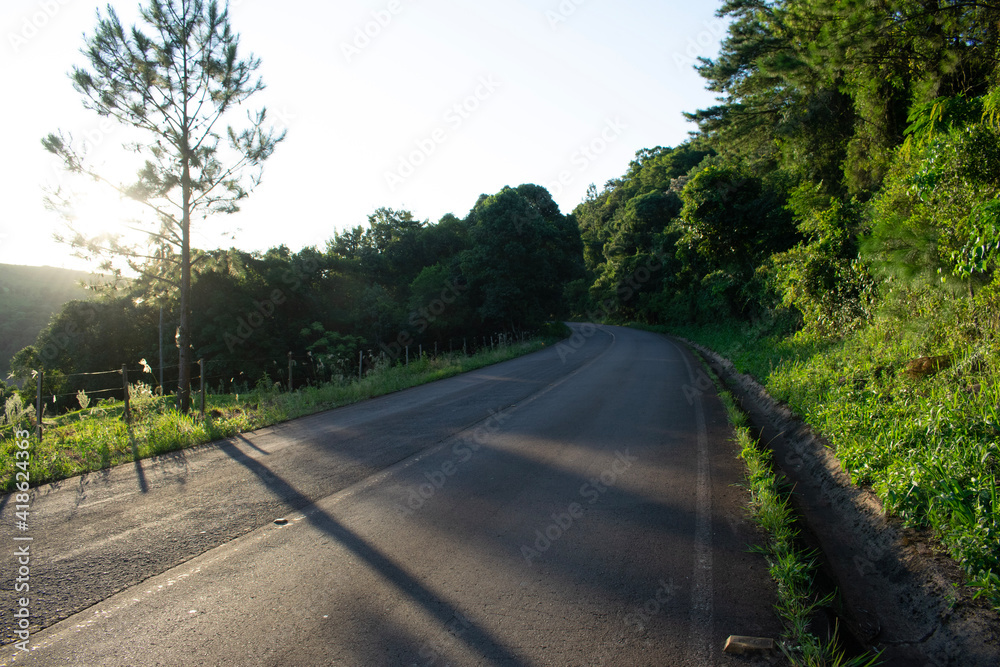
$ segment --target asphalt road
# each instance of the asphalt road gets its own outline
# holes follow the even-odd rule
[[[625,329],[574,325],[576,336],[566,343],[511,362],[156,460],[125,466],[42,488],[32,497],[31,652],[13,647],[14,572],[12,500],[0,497],[0,600],[6,645],[0,649],[0,664],[145,665],[695,665],[754,664],[721,653],[728,634],[776,636],[781,629],[772,610],[774,594],[762,557],[747,552],[760,539],[747,521],[740,465],[724,412],[689,353],[664,337]]]

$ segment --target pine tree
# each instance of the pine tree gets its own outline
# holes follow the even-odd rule
[[[266,108],[248,114],[244,127],[224,126],[226,117],[265,86],[255,75],[261,61],[255,57],[239,57],[239,36],[231,31],[228,9],[211,0],[151,0],[140,9],[143,26],[126,30],[110,5],[83,50],[90,69],[75,67],[71,75],[75,88],[83,95],[85,107],[136,130],[145,139],[123,147],[146,158],[135,182],[120,185],[88,164],[85,156],[64,133],[51,134],[42,141],[45,148],[62,159],[67,170],[90,177],[143,204],[152,218],[140,228],[147,235],[148,245],[128,245],[118,235],[90,240],[77,233],[68,240],[87,256],[105,259],[105,266],[111,268],[110,257],[124,257],[133,270],[177,292],[179,307],[179,379],[178,394],[180,410],[190,410],[191,334],[190,303],[192,263],[191,224],[195,216],[238,211],[238,205],[260,181],[262,165],[285,135],[267,124]],[[52,206],[64,210],[73,204],[57,192],[49,199]]]

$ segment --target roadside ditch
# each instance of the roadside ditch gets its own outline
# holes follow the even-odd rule
[[[799,519],[801,540],[819,553],[818,589],[837,589],[836,603],[829,608],[846,644],[881,652],[880,664],[925,667],[1000,665],[1000,616],[961,586],[962,571],[928,536],[903,527],[901,523],[886,515],[880,502],[871,491],[853,486],[828,442],[785,406],[776,402],[756,380],[735,370],[731,362],[706,347],[684,339],[679,339],[701,356],[746,413],[760,442],[772,452],[775,471],[792,489],[791,500]]]

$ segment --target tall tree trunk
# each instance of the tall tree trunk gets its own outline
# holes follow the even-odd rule
[[[191,339],[189,298],[191,281],[190,274],[191,261],[190,256],[189,221],[186,213],[183,228],[183,244],[181,256],[181,280],[178,342],[179,346],[179,364],[178,389],[179,405],[181,412],[186,413],[190,411]]]
[[[181,235],[180,288],[179,303],[180,307],[178,339],[179,349],[179,360],[178,395],[180,411],[184,414],[189,413],[191,406],[190,388],[191,354],[190,298],[191,276],[190,235],[192,189],[191,174],[190,116],[188,110],[190,95],[188,76],[188,62],[187,45],[186,40],[183,47],[184,54],[183,61],[184,72],[182,80],[183,114],[181,144],[181,167],[182,205]],[[182,2],[184,16],[187,20],[187,4]]]
[[[188,68],[189,64],[188,43],[186,38],[182,45],[183,56],[182,61],[183,71],[181,82],[182,109],[181,160],[182,212],[181,229],[182,242],[181,246],[178,344],[179,348],[178,402],[180,411],[184,414],[189,413],[191,406],[190,385],[191,361],[191,337],[189,296],[191,283],[190,228],[192,186],[191,179],[191,118],[188,105],[191,99]],[[185,22],[189,19],[187,2],[182,0],[182,15]]]
[[[180,305],[178,339],[179,353],[178,397],[180,411],[185,414],[190,411],[191,336],[190,317],[190,305],[189,301],[191,282],[190,231],[190,179],[188,175],[187,159],[184,159],[183,195],[184,205],[182,221],[182,241],[180,271]]]

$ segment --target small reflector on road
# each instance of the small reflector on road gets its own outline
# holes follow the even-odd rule
[[[764,652],[774,650],[775,646],[773,640],[768,638],[763,638],[739,636],[730,636],[727,640],[723,651],[731,654],[742,655],[755,652]]]
[[[285,525],[289,523],[288,519],[286,518],[279,518],[274,520],[274,523],[278,525]]]

